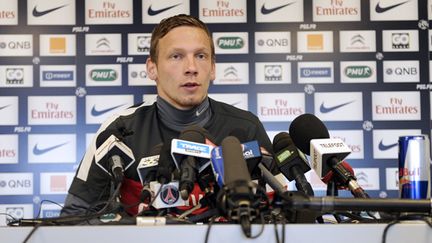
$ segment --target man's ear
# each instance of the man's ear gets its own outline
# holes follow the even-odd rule
[[[146,64],[147,72],[147,76],[152,80],[157,80],[157,67],[155,62],[149,57],[150,58],[147,58]]]
[[[210,80],[212,80],[212,81],[216,79],[216,67],[215,62],[212,62],[212,66],[210,74]]]

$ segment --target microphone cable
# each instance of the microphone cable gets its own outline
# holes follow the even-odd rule
[[[77,223],[85,221],[90,224],[88,220],[99,217],[105,214],[107,209],[108,209],[110,204],[114,201],[118,194],[120,190],[122,183],[120,182],[117,186],[113,194],[102,209],[95,213],[82,215],[50,218],[32,219],[18,219],[9,223],[8,226],[23,226],[27,224],[32,224],[33,228],[27,235],[23,242],[23,243],[27,243],[31,237],[37,230],[41,226],[45,226],[62,225],[62,223],[69,223],[73,222]]]

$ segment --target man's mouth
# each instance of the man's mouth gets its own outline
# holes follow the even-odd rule
[[[188,83],[181,85],[184,87],[189,87],[187,88],[199,86],[199,84],[197,83]]]

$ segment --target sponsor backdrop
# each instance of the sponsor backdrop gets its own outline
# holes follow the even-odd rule
[[[135,103],[154,101],[156,89],[153,81],[148,79],[144,63],[148,55],[151,30],[162,18],[181,13],[193,14],[208,24],[214,38],[217,55],[217,78],[210,87],[210,96],[254,113],[261,119],[271,138],[280,131],[287,131],[291,121],[301,113],[313,113],[325,122],[332,136],[340,138],[350,146],[353,152],[347,160],[354,168],[360,184],[374,197],[397,197],[397,140],[399,135],[416,134],[430,134],[430,64],[429,60],[430,38],[429,26],[431,2],[421,0],[248,0],[34,0],[3,0],[0,6],[0,224],[4,226],[12,217],[50,217],[58,215],[60,207],[52,202],[62,203],[80,160],[100,123],[115,113]],[[325,187],[311,172],[309,177],[318,193],[323,195]]]

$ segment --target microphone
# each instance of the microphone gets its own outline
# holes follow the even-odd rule
[[[251,187],[251,178],[247,168],[246,162],[243,156],[242,146],[237,138],[229,136],[222,140],[221,149],[223,160],[223,168],[225,186],[223,192],[225,192],[225,200],[222,200],[222,210],[226,208],[226,213],[228,218],[240,222],[243,232],[247,237],[251,237],[251,221],[255,218],[257,205],[254,204],[254,196],[255,196]]]
[[[112,129],[107,129],[99,134],[96,140],[96,144],[95,161],[98,166],[105,172],[111,176],[116,184],[122,182],[124,177],[124,170],[127,170],[132,164],[135,160],[132,150],[125,144],[123,142],[123,137],[119,131]]]
[[[183,200],[187,200],[194,187],[194,184],[197,180],[197,172],[200,167],[208,165],[211,155],[212,146],[206,144],[206,138],[205,134],[207,133],[204,129],[197,126],[189,126],[181,132],[179,139],[173,139],[171,145],[171,153],[177,168],[180,168],[180,193]]]
[[[166,184],[170,183],[172,179],[172,175],[175,169],[175,164],[172,157],[171,156],[171,144],[169,143],[164,143],[161,148],[158,164],[158,167],[156,173],[156,177],[157,181],[161,184]]]
[[[329,181],[333,181],[336,183],[336,187],[343,189],[349,189],[354,197],[359,198],[369,198],[369,196],[364,190],[361,186],[356,183],[357,179],[354,174],[354,171],[350,164],[345,161],[343,161],[337,165],[337,169],[333,171],[331,171],[326,175],[322,178],[322,181],[327,184],[331,182]],[[336,175],[334,174],[337,173]]]
[[[350,148],[340,139],[330,139],[328,131],[324,124],[315,116],[311,114],[303,114],[294,119],[290,126],[289,131],[294,142],[300,150],[311,157],[312,161],[312,166],[318,175],[323,179],[329,172],[333,171],[334,175],[338,178],[342,185],[348,187],[353,195],[357,197],[367,198],[368,196],[363,189],[359,190],[360,186],[357,182],[355,177],[345,167],[341,165],[342,162],[351,152]]]
[[[308,172],[311,169],[304,154],[295,147],[294,143],[291,138],[289,134],[285,132],[281,132],[274,137],[273,142],[273,149],[275,153],[275,157],[276,163],[279,169],[284,176],[290,181],[295,180],[297,189],[301,191],[310,196],[314,196],[314,192],[309,182],[305,179],[304,173]]]
[[[150,188],[150,182],[156,180],[156,176],[160,154],[161,149],[164,144],[160,143],[150,150],[150,156],[142,158],[137,166],[137,171],[143,188],[141,192],[140,198],[142,202],[146,202],[146,201],[150,202],[152,197],[153,193]]]

